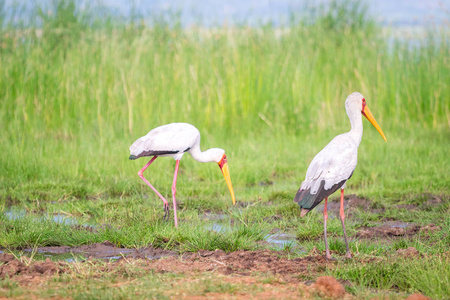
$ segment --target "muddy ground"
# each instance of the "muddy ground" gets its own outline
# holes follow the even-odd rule
[[[288,259],[286,253],[277,251],[266,250],[254,251],[238,251],[227,253],[221,250],[211,251],[201,251],[194,253],[186,253],[182,255],[178,255],[171,251],[156,249],[150,247],[134,251],[116,260],[111,260],[106,265],[111,268],[133,260],[142,260],[146,266],[159,272],[187,273],[208,271],[221,273],[227,275],[232,274],[249,275],[253,272],[266,272],[283,275],[292,279],[301,274],[305,275],[314,273],[316,267],[321,267],[334,262],[328,262],[323,255],[316,255],[293,259]],[[7,276],[11,277],[16,276],[30,275],[37,276],[68,272],[67,266],[72,262],[61,261],[54,262],[49,259],[42,261],[36,261],[28,264],[10,254],[2,253],[0,257],[0,277]],[[101,258],[113,252],[122,254],[124,249],[115,247],[108,241],[75,248],[87,250],[86,254],[92,254],[86,261],[96,262],[92,258]],[[153,257],[159,257],[159,259],[148,259],[149,255]]]
[[[270,299],[281,297],[285,299],[295,299],[302,295],[306,298],[320,296],[335,299],[352,298],[351,294],[346,294],[344,286],[348,282],[340,282],[332,277],[323,276],[314,281],[304,279],[317,277],[318,272],[328,266],[333,267],[337,262],[327,261],[323,255],[313,255],[291,260],[287,258],[286,253],[268,250],[256,251],[237,251],[228,254],[220,250],[212,251],[200,251],[196,253],[188,253],[181,256],[177,255],[171,251],[149,248],[131,251],[126,257],[104,263],[98,260],[86,260],[91,264],[97,264],[102,272],[114,272],[138,261],[140,268],[147,272],[183,274],[190,278],[195,278],[195,275],[207,272],[220,276],[224,282],[265,286],[262,292],[249,298]],[[54,262],[49,259],[42,261],[36,261],[29,264],[25,261],[16,259],[12,254],[0,254],[0,278],[10,277],[22,286],[35,287],[41,285],[43,281],[62,274],[76,272],[69,262],[62,261]],[[124,250],[117,248],[108,242],[104,242],[87,246],[72,248],[72,251],[86,251],[94,257],[100,258],[113,252],[120,253]],[[210,294],[203,296],[191,296],[181,297],[187,299],[222,299],[223,294]],[[273,283],[263,283],[258,275],[267,273],[277,277]],[[53,247],[45,250],[66,251],[64,247]],[[165,257],[161,259],[142,259],[148,256],[157,257]]]
[[[264,291],[249,298],[268,299],[282,297],[286,299],[315,297],[327,297],[333,299],[353,299],[351,295],[345,292],[344,287],[352,283],[340,281],[328,276],[319,277],[325,269],[332,269],[337,265],[337,261],[326,261],[324,253],[320,253],[314,248],[309,254],[290,260],[287,252],[266,249],[255,251],[239,251],[227,253],[221,250],[179,254],[175,251],[158,249],[151,246],[138,249],[120,248],[108,241],[101,243],[73,247],[65,246],[43,247],[22,250],[27,255],[17,256],[0,249],[0,280],[7,278],[21,285],[36,288],[53,277],[65,274],[71,274],[78,271],[72,264],[88,263],[99,268],[100,272],[115,272],[127,265],[138,263],[140,268],[147,272],[182,274],[189,276],[202,273],[219,274],[224,282],[236,282],[252,285],[261,285]],[[394,221],[380,221],[379,226],[358,228],[354,238],[389,242],[398,238],[411,237],[417,234],[428,234],[441,229],[433,224],[422,226],[417,224]],[[357,208],[374,212],[382,212],[383,208],[372,208],[369,201],[350,195],[345,200],[346,211],[350,217]],[[421,255],[415,248],[399,249],[396,254],[403,257],[417,257]],[[338,201],[330,201],[329,206],[330,213],[338,217],[339,205]],[[260,274],[276,276],[275,283],[261,283]],[[35,252],[45,257],[52,257],[53,261],[48,258],[44,260],[34,260],[29,258]],[[222,298],[211,294],[207,298],[185,296],[190,299]],[[89,230],[92,228],[74,225],[74,230]],[[417,205],[409,205],[398,209],[418,209]],[[56,261],[58,256],[65,254],[66,258]],[[379,258],[367,258],[367,263]]]
[[[314,249],[305,256],[290,260],[287,252],[266,249],[255,251],[238,251],[227,253],[221,250],[211,251],[202,250],[194,253],[179,254],[175,251],[157,249],[150,246],[138,249],[119,248],[109,241],[74,247],[65,246],[36,248],[35,252],[55,257],[62,254],[81,255],[75,260],[52,261],[49,257],[43,261],[29,259],[27,255],[19,257],[6,253],[0,253],[0,280],[7,278],[23,287],[38,289],[58,276],[78,276],[80,264],[85,264],[95,268],[99,278],[106,273],[122,274],[127,267],[138,265],[144,274],[153,273],[183,274],[184,278],[179,284],[188,284],[190,280],[198,281],[198,275],[211,274],[222,283],[245,285],[250,289],[258,288],[261,292],[235,295],[234,298],[259,299],[314,299],[318,298],[335,299],[357,299],[345,291],[346,286],[352,286],[351,282],[339,281],[332,277],[322,276],[326,269],[331,270],[336,267],[341,259],[336,252],[331,254],[339,260],[327,261],[325,255]],[[360,239],[371,238],[388,241],[404,236],[412,236],[421,232],[425,234],[441,229],[433,224],[421,227],[417,225],[394,222],[388,222],[379,226],[360,229],[357,235]],[[166,294],[170,298],[197,299],[224,299],[224,293],[208,293],[204,295],[181,294]],[[418,258],[422,256],[415,248],[399,249],[395,255],[406,258]],[[382,258],[357,259],[360,264],[369,263]],[[117,284],[127,284],[140,277],[127,278]],[[429,299],[420,295],[414,295],[415,299]],[[268,276],[273,277],[266,283]]]
[[[117,248],[109,242],[104,242],[91,245],[71,248],[71,251],[82,251],[86,254],[91,254],[89,258],[83,262],[91,268],[97,268],[96,275],[100,280],[103,273],[115,273],[119,274],[129,266],[139,266],[143,273],[156,273],[163,274],[168,273],[186,275],[179,283],[188,284],[190,280],[197,281],[199,274],[211,274],[221,282],[250,286],[254,289],[256,285],[260,291],[256,293],[241,293],[233,296],[234,298],[259,299],[315,299],[319,298],[332,299],[357,299],[345,291],[345,286],[352,286],[349,281],[339,281],[332,277],[319,275],[326,268],[331,269],[337,267],[337,261],[326,260],[324,255],[315,251],[305,257],[289,259],[286,252],[268,250],[252,251],[238,251],[226,254],[223,250],[209,251],[203,251],[178,255],[172,251],[151,248],[151,247],[135,250]],[[79,267],[73,267],[74,262],[60,261],[54,262],[48,258],[44,261],[36,261],[28,260],[23,256],[20,260],[11,254],[4,253],[0,255],[0,279],[9,278],[24,288],[31,289],[40,289],[45,282],[49,282],[56,276],[68,275],[78,277]],[[231,299],[225,293],[207,293],[203,295],[192,295],[178,292],[174,295],[168,294],[169,298],[198,299]],[[406,257],[416,257],[420,255],[416,249],[409,248],[396,254]],[[91,258],[101,258],[112,254],[128,253],[118,259],[105,261]],[[137,278],[127,276],[125,280],[114,283],[113,287],[131,283]],[[67,251],[67,247],[45,247],[51,251]],[[370,258],[360,263],[370,262],[378,258]],[[417,294],[417,298],[410,299],[430,299]],[[272,277],[267,282],[268,274]],[[151,257],[156,259],[147,259]]]

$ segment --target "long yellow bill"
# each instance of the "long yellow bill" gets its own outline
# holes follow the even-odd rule
[[[236,201],[234,191],[232,185],[230,176],[229,171],[226,155],[224,154],[221,160],[218,164],[221,169],[222,172],[227,184],[228,188],[230,192],[233,204],[234,206],[236,203]]]
[[[377,130],[385,141],[386,143],[387,141],[386,137],[385,135],[375,119],[367,105],[365,105],[363,110],[362,113]]]

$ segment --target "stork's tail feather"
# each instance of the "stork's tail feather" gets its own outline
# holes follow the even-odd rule
[[[303,217],[313,208],[305,208],[304,206],[308,207],[308,201],[305,201],[305,198],[308,198],[309,194],[309,192],[304,190],[299,189],[294,199],[294,202],[298,204],[300,206],[301,210],[300,216]]]
[[[319,194],[320,193],[312,194],[311,193],[310,188],[304,189],[300,188],[296,194],[294,198],[294,202],[298,204],[300,206],[301,210],[301,217],[305,216],[305,215],[319,204],[323,199],[324,198],[318,198]],[[322,189],[324,184],[323,180],[320,187]]]
[[[132,160],[134,160],[138,158],[138,157],[134,155],[130,155],[129,159]]]
[[[309,209],[301,208],[301,211],[300,216],[303,217],[310,211]]]

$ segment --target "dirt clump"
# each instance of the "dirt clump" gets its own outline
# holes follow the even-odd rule
[[[383,224],[384,225],[372,227],[366,227],[362,228],[356,233],[356,237],[369,239],[373,238],[386,237],[411,236],[412,236],[419,232],[420,226],[413,224],[396,221],[388,221]]]
[[[7,263],[14,260],[15,258],[12,254],[2,253],[0,253],[0,263]]]
[[[421,294],[415,293],[416,294],[412,294],[408,296],[405,300],[430,300],[432,299]]]
[[[399,249],[396,251],[397,255],[402,257],[405,258],[416,258],[421,257],[421,255],[419,251],[413,247],[409,247],[406,249]]]
[[[310,291],[317,294],[323,298],[336,299],[340,299],[344,298],[345,294],[345,289],[343,285],[337,281],[334,277],[328,276],[322,276],[317,278],[316,282],[310,286]]]
[[[40,274],[47,275],[58,273],[60,270],[59,266],[48,258],[45,258],[47,259],[43,262],[37,262],[33,264],[31,269],[35,271]]]
[[[17,259],[16,261],[12,255],[6,254],[1,254],[2,256],[1,261],[6,263],[1,264],[0,267],[0,278],[11,277],[21,273],[22,272],[27,269],[25,264],[18,260]],[[10,256],[13,257],[13,259],[10,259]],[[5,259],[4,256],[8,256]]]
[[[39,261],[33,262],[29,261],[24,257],[25,262],[17,259],[11,254],[0,254],[0,273],[0,278],[11,277],[19,275],[23,276],[26,275],[36,276],[47,275],[52,275],[57,273],[61,273],[66,265],[65,261],[56,263],[52,261],[48,258],[44,261]]]
[[[441,227],[436,225],[432,223],[429,224],[420,228],[420,232],[428,234],[433,233],[436,231],[440,231],[441,229]]]

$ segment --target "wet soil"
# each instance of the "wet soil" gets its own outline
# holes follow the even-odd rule
[[[91,264],[98,264],[106,271],[111,271],[125,264],[130,264],[130,261],[139,261],[139,266],[145,270],[160,273],[170,272],[174,273],[191,274],[201,272],[215,272],[223,275],[242,276],[250,276],[254,274],[265,273],[281,276],[285,282],[299,282],[299,277],[312,277],[327,266],[332,267],[336,265],[336,261],[327,261],[323,255],[308,256],[289,260],[285,252],[265,250],[255,251],[239,251],[227,253],[221,250],[211,251],[202,250],[195,253],[186,253],[178,256],[175,252],[150,247],[139,249],[126,249],[114,247],[110,242],[106,242],[78,247],[43,247],[38,249],[42,251],[50,251],[54,254],[69,251],[82,251],[90,254],[90,258],[85,261]],[[58,261],[54,262],[48,258],[44,261],[34,261],[24,256],[18,259],[11,254],[0,253],[0,279],[6,277],[14,279],[20,282],[36,281],[36,277],[46,277],[57,274],[77,272],[71,265],[75,262]],[[124,254],[117,259],[104,262],[100,260],[91,260],[97,258],[101,259],[113,253],[120,253]]]
[[[351,217],[354,213],[355,210],[359,209],[367,211],[368,210],[374,213],[378,213],[383,212],[383,208],[378,208],[372,207],[373,203],[369,200],[359,197],[354,194],[350,194],[348,195],[344,195],[344,209],[347,217]],[[339,216],[340,204],[340,198],[333,198],[328,201],[327,208],[330,217],[335,216]],[[324,206],[323,201],[320,205],[315,208],[317,210],[323,212]]]
[[[87,261],[90,269],[95,268],[99,269],[98,275],[89,275],[101,277],[104,272],[115,272],[119,275],[121,270],[126,270],[131,265],[138,266],[144,273],[172,273],[184,275],[179,284],[189,285],[190,281],[198,281],[198,274],[215,274],[213,278],[222,282],[253,287],[258,286],[257,293],[246,294],[241,291],[234,297],[228,293],[212,292],[204,294],[187,294],[183,292],[182,297],[170,297],[172,298],[195,299],[232,299],[237,298],[260,299],[315,299],[319,296],[329,299],[352,299],[351,295],[345,292],[345,288],[341,282],[332,277],[318,275],[318,271],[324,269],[327,264],[332,266],[337,263],[326,261],[323,255],[300,258],[292,260],[287,259],[282,253],[271,251],[239,251],[226,254],[222,251],[199,251],[183,258],[172,256],[154,260],[129,257],[105,263],[98,260],[91,260]],[[77,272],[80,266],[72,267],[70,262],[54,262],[50,260],[30,262],[19,260],[10,254],[0,254],[0,279],[7,277],[28,289],[39,288],[46,281],[51,281],[52,277],[62,274],[80,276]],[[113,286],[119,286],[135,281],[127,276],[122,284],[119,280]],[[264,273],[272,274],[269,281],[260,275]],[[303,275],[315,279],[308,282],[302,280]]]
[[[247,294],[238,291],[239,297],[254,299],[323,299],[356,299],[345,291],[345,286],[352,286],[351,282],[339,280],[333,277],[320,275],[326,269],[332,269],[338,266],[338,261],[328,261],[323,253],[314,253],[304,257],[289,260],[285,252],[265,250],[255,251],[239,251],[228,253],[220,250],[212,251],[199,251],[195,253],[187,253],[181,256],[169,251],[150,248],[138,250],[116,260],[105,261],[88,259],[84,262],[51,261],[48,257],[45,261],[33,261],[24,257],[18,259],[10,254],[0,253],[0,280],[7,277],[20,285],[29,289],[37,289],[46,282],[55,282],[52,278],[64,274],[68,276],[80,277],[81,264],[86,264],[90,270],[89,276],[101,278],[105,272],[113,272],[117,276],[113,287],[131,283],[146,273],[159,273],[184,274],[179,283],[189,285],[190,281],[196,282],[201,274],[214,274],[213,278],[221,282],[254,287],[258,285],[258,292]],[[99,258],[103,257],[114,248],[111,243],[105,242],[79,247]],[[197,294],[191,295],[184,293],[182,299],[231,299],[228,293],[212,292],[202,295]],[[415,258],[421,256],[415,248],[397,250],[397,256]],[[142,272],[138,272],[131,276],[125,276],[122,283],[120,277],[121,272],[126,273],[130,266],[139,268]],[[142,258],[150,253],[158,253],[163,258],[155,259]],[[62,247],[47,247],[46,250],[61,251],[67,251]],[[122,252],[122,248],[117,248],[113,251]],[[360,261],[365,264],[370,261]],[[93,268],[98,271],[92,273]],[[141,257],[138,255],[147,253]]]
[[[122,260],[143,259],[159,271],[163,272],[198,271],[210,271],[215,270],[225,274],[235,274],[247,275],[253,272],[268,272],[274,274],[305,274],[313,270],[312,265],[320,266],[328,263],[323,255],[318,255],[292,259],[288,259],[285,252],[268,250],[250,251],[238,251],[227,253],[221,250],[211,251],[201,250],[194,253],[185,253],[181,255],[174,251],[159,249],[148,247],[137,249],[118,248],[108,241],[77,247],[60,246],[56,247],[41,247],[36,250],[42,253],[60,254],[69,252],[76,253],[83,253],[87,260],[94,259],[114,259],[114,264]],[[69,262],[54,262],[47,258],[44,263],[33,262],[30,266],[26,264],[27,257],[23,256],[20,260],[15,258],[12,254],[0,253],[0,273],[0,277],[7,275],[32,274],[36,272],[43,274],[50,274],[64,272],[64,267]]]
[[[130,263],[139,262],[139,266],[148,272],[186,274],[187,276],[204,272],[223,275],[222,280],[241,283],[247,281],[251,284],[259,284],[256,279],[257,274],[272,274],[282,281],[284,299],[299,298],[299,288],[302,292],[303,298],[314,297],[323,297],[331,299],[349,298],[342,285],[352,284],[341,282],[332,277],[318,277],[326,269],[333,269],[338,262],[325,260],[325,255],[313,249],[308,255],[294,259],[289,259],[286,252],[270,250],[225,252],[221,250],[211,251],[202,250],[197,252],[180,254],[175,251],[158,249],[151,246],[138,249],[132,249],[116,247],[113,243],[106,241],[102,243],[72,247],[68,246],[42,247],[35,249],[25,249],[24,252],[36,251],[41,254],[54,257],[65,254],[76,255],[77,264],[87,263],[97,266],[105,272],[113,272]],[[53,261],[48,258],[44,260],[32,260],[25,256],[17,257],[0,251],[0,280],[7,277],[21,284],[36,286],[58,274],[71,274],[76,272],[73,260]],[[401,237],[408,237],[418,234],[429,234],[442,229],[432,223],[422,227],[413,223],[387,221],[372,227],[360,227],[355,236],[361,239],[389,239]],[[345,196],[344,204],[350,215],[356,209],[369,210],[373,212],[383,211],[373,207],[371,201],[352,195]],[[274,243],[271,238],[282,244],[296,238],[279,231],[271,233],[270,238],[261,242],[269,245]],[[280,296],[279,285],[269,284],[270,288],[258,294],[258,299],[272,299]],[[415,248],[398,249],[395,255],[399,257],[416,259],[422,256]],[[398,206],[399,209],[415,210],[425,205],[431,206],[441,204],[440,199],[435,197],[416,205]],[[206,211],[204,216],[205,220],[220,221],[227,219],[224,215]],[[339,215],[339,201],[330,201],[328,207],[335,215]],[[74,229],[96,231],[94,227],[71,223]],[[222,298],[220,294],[215,296],[209,293],[209,297],[196,296],[191,299],[201,299]],[[283,217],[276,215],[265,221],[277,221]]]
[[[178,256],[177,252],[150,247],[146,247],[138,249],[124,248],[117,247],[112,243],[106,240],[105,242],[73,247],[67,246],[62,246],[40,247],[36,249],[37,253],[46,254],[49,256],[54,256],[71,253],[74,254],[79,254],[86,258],[107,259],[119,259],[124,257],[156,259],[171,256]],[[33,249],[25,249],[24,252],[31,252]],[[74,255],[78,257],[80,255]]]
[[[360,228],[356,234],[357,239],[358,238],[370,239],[375,238],[385,238],[404,237],[408,237],[412,236],[416,234],[420,231],[421,227],[413,223],[409,223],[398,221],[386,221],[382,225],[373,227],[368,227]]]

